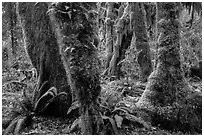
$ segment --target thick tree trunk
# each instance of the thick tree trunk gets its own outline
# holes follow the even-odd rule
[[[51,87],[56,87],[58,93],[64,92],[68,94],[66,97],[58,99],[54,102],[53,102],[51,106],[51,110],[47,110],[48,115],[65,116],[69,107],[71,104],[71,96],[70,89],[68,84],[65,70],[62,62],[60,53],[59,52],[59,48],[57,43],[57,39],[55,38],[55,34],[52,29],[49,17],[47,14],[48,8],[48,4],[39,2],[40,3],[30,3],[18,3],[18,14],[23,30],[24,39],[26,47],[27,52],[31,60],[32,64],[36,69],[38,74],[38,78],[37,87],[34,93],[34,105],[42,95]]]
[[[144,10],[143,3],[131,3],[132,7],[133,17],[131,23],[132,21],[133,27],[133,31],[135,35],[136,39],[137,57],[137,61],[139,65],[140,75],[140,80],[144,82],[147,81],[148,78],[152,71],[152,66],[150,54],[149,39],[147,33],[147,29]]]
[[[87,11],[93,10],[97,3],[55,3],[52,9],[50,14],[50,18],[56,31],[56,35],[58,40],[58,44],[59,44],[64,66],[66,69],[67,78],[72,90],[72,94],[75,94],[78,101],[80,105],[81,121],[82,134],[104,134],[103,131],[104,127],[102,117],[100,116],[99,109],[98,96],[100,95],[101,87],[100,88],[99,70],[98,65],[99,61],[97,55],[95,46],[93,44],[95,27],[96,18]],[[69,7],[68,9],[65,7]]]
[[[136,105],[138,110],[139,108],[147,112],[152,119],[152,124],[159,124],[165,128],[182,130],[186,132],[202,132],[202,98],[201,93],[193,92],[183,76],[180,60],[180,36],[179,32],[180,24],[178,17],[180,3],[157,3],[157,20],[157,29],[159,36],[158,41],[158,45],[157,64],[156,68],[152,73],[149,78],[149,80],[145,90],[142,96]]]

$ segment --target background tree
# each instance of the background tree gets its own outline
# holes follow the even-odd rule
[[[2,25],[3,25],[2,27],[3,39],[6,39],[8,37],[11,39],[7,41],[10,41],[10,46],[5,47],[7,50],[8,60],[8,67],[10,67],[14,61],[16,57],[18,45],[17,38],[17,34],[18,30],[17,21],[16,8],[16,4],[11,2],[6,2],[2,4],[2,9],[3,13],[2,16],[3,20]]]
[[[202,36],[200,36],[201,29],[202,13],[202,7],[201,3],[197,2],[194,3],[190,2],[185,3],[185,2],[181,4],[186,8],[182,11],[183,16],[184,15],[181,19],[180,17],[182,23],[181,26],[181,38],[182,36],[181,43],[182,65],[182,67],[184,71],[184,73],[187,78],[191,77],[195,77],[202,79],[202,70],[201,72],[202,66],[202,41]],[[189,16],[190,14],[190,18]]]
[[[12,53],[14,58],[15,58],[17,49],[17,38],[16,33],[17,21],[16,8],[16,4],[11,2],[6,2],[8,3],[3,3],[4,18],[6,16],[7,18],[6,19],[8,26],[9,31],[10,31],[9,33],[11,41]],[[5,15],[6,14],[8,15]]]
[[[105,68],[107,69],[109,67],[109,63],[112,57],[113,53],[114,36],[114,29],[113,31],[114,19],[116,18],[115,9],[114,7],[115,3],[113,2],[110,2],[106,3],[107,8],[106,15],[105,23],[106,27],[106,34],[105,39],[106,41],[107,55],[106,63]]]
[[[116,20],[111,22],[114,23],[113,28],[115,28],[116,32],[112,34],[111,34],[107,32],[111,31],[110,27],[106,26],[106,35],[108,36],[112,36],[113,42],[114,43],[112,49],[111,46],[107,46],[108,50],[107,49],[108,53],[107,53],[109,57],[106,63],[106,68],[108,67],[105,72],[104,75],[108,71],[108,75],[116,78],[117,80],[122,74],[121,69],[122,63],[125,58],[125,53],[128,47],[130,47],[131,41],[133,38],[133,31],[137,38],[135,39],[140,39],[141,42],[141,38],[142,37],[145,36],[145,37],[142,41],[149,41],[147,34],[147,31],[145,21],[146,23],[144,12],[144,8],[142,7],[140,11],[141,12],[139,12],[135,10],[131,10],[131,5],[128,3],[107,3],[108,7],[109,6],[111,5],[115,11],[116,9],[116,17],[111,20]],[[136,56],[140,58],[141,59],[137,59],[140,66],[140,77],[142,81],[146,81],[148,77],[152,70],[151,60],[150,55],[149,46],[144,46],[141,48],[140,43],[139,45],[137,41],[136,44],[138,55]],[[137,33],[139,27],[140,29],[141,25],[142,24],[143,32],[139,32]],[[119,5],[119,8],[117,8],[113,5]],[[108,39],[107,40],[107,44],[108,43],[112,42]],[[142,19],[143,20],[141,24],[137,22],[141,22]],[[140,36],[137,35],[142,35],[140,38]],[[135,17],[138,16],[137,18]],[[135,20],[138,19],[140,20]]]
[[[118,17],[118,20],[116,20],[115,29],[116,27],[116,40],[113,47],[113,54],[111,59],[109,63],[109,75],[111,76],[115,76],[117,80],[119,78],[121,74],[121,69],[120,71],[121,66],[122,65],[118,63],[121,61],[125,58],[125,52],[126,50],[130,45],[132,37],[132,32],[130,29],[130,27],[129,12],[130,8],[128,3],[124,9],[123,10],[124,5],[122,3],[120,10],[121,17]]]
[[[149,38],[147,34],[147,30],[146,21],[144,10],[144,3],[131,3],[132,12],[131,16],[132,16],[131,20],[134,33],[135,37],[136,37],[135,42],[137,43],[135,43],[137,50],[137,61],[139,65],[140,75],[141,82],[142,81],[147,81],[147,79],[152,71],[152,65],[150,55]]]

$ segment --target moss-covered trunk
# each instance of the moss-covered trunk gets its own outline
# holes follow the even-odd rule
[[[111,76],[113,76],[117,79],[119,78],[121,74],[120,71],[121,64],[118,64],[119,62],[125,58],[125,52],[126,50],[130,45],[132,37],[132,32],[130,28],[129,13],[129,4],[127,4],[121,17],[117,20],[116,27],[116,41],[113,47],[112,57],[109,63],[109,68],[108,68],[110,77]]]
[[[16,34],[17,17],[16,16],[16,6],[14,2],[5,2],[3,3],[3,7],[4,13],[2,13],[7,15],[2,19],[5,19],[7,22],[8,27],[6,31],[8,31],[9,37],[11,43],[7,46],[9,46],[8,54],[9,52],[8,56],[9,58],[8,62],[9,68],[15,61],[15,60],[17,52],[17,46],[18,46]]]
[[[6,3],[7,5],[7,11],[9,15],[9,23],[8,21],[10,33],[11,43],[13,58],[15,59],[17,52],[17,44],[16,31],[17,19],[15,9],[16,11],[16,7],[15,3],[10,2]]]
[[[101,91],[99,74],[97,50],[94,44],[93,46],[94,37],[94,33],[96,29],[96,19],[94,13],[88,12],[96,8],[96,3],[55,3],[51,9],[50,18],[53,24],[59,44],[64,66],[65,66],[68,79],[68,83],[70,84],[72,92],[76,97],[80,105],[81,121],[82,134],[103,134],[103,121],[100,115],[99,110],[98,95],[99,97]]]
[[[133,27],[133,32],[135,35],[136,39],[135,43],[136,41],[137,56],[137,61],[139,65],[140,75],[140,80],[143,81],[147,81],[148,78],[152,71],[152,66],[150,54],[149,39],[147,33],[147,29],[145,15],[144,10],[143,3],[138,3],[138,2],[136,3],[131,3],[132,13],[132,20],[131,20]]]
[[[106,18],[105,22],[106,28],[106,37],[105,35],[106,43],[106,47],[107,51],[105,52],[107,52],[106,61],[106,70],[109,66],[109,63],[113,55],[113,50],[114,36],[114,32],[113,28],[114,30],[113,24],[114,26],[114,20],[115,16],[114,9],[114,4],[116,3],[112,2],[108,2],[107,5]]]
[[[61,98],[55,101],[51,106],[51,110],[48,110],[48,115],[65,116],[69,107],[71,104],[71,95],[68,83],[67,82],[66,73],[62,62],[60,53],[59,52],[59,48],[57,43],[57,39],[55,38],[55,34],[52,29],[49,17],[47,14],[48,8],[48,3],[41,3],[43,2],[35,3],[30,3],[27,2],[23,3],[18,3],[17,9],[19,18],[23,29],[23,33],[25,44],[26,49],[29,56],[31,60],[32,64],[36,69],[38,74],[38,78],[37,87],[34,93],[34,105],[38,100],[39,98],[48,91],[50,87],[56,87],[57,93],[66,92],[67,94],[66,98]]]
[[[157,20],[157,30],[159,35],[157,47],[158,52],[157,57],[157,61],[156,68],[151,74],[149,78],[148,83],[144,92],[142,96],[135,106],[149,113],[153,124],[159,124],[165,128],[182,130],[186,132],[202,132],[202,98],[201,93],[194,92],[190,87],[184,78],[181,67],[180,58],[180,35],[179,31],[180,27],[179,17],[180,3],[157,3]]]

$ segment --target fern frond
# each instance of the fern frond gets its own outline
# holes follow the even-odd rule
[[[14,130],[14,135],[20,134],[19,133],[20,131],[23,127],[24,126],[26,121],[26,117],[21,117],[23,118],[20,118],[17,122],[16,126]]]
[[[18,121],[18,117],[14,119],[13,119],[9,125],[6,129],[4,133],[4,134],[8,135],[9,133],[13,132],[14,128],[15,128]]]

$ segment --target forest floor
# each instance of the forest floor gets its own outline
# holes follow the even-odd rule
[[[132,135],[183,135],[189,133],[183,133],[178,131],[174,131],[164,130],[158,127],[154,127],[148,128],[142,125],[142,122],[135,120],[134,119],[133,113],[131,109],[137,101],[142,94],[145,88],[146,83],[140,83],[139,81],[133,80],[122,79],[114,81],[103,80],[101,84],[102,88],[100,100],[101,102],[101,106],[103,110],[102,117],[111,121],[106,124],[106,126],[110,126],[113,128],[107,134]],[[22,93],[24,89],[26,92],[32,94],[36,80],[35,78],[26,81],[22,83],[17,81],[23,80],[24,75],[19,72],[13,70],[9,72],[3,72],[2,77],[2,122],[9,118],[11,113],[12,109],[17,107],[15,100],[17,99],[21,99]],[[63,135],[67,134],[72,135],[81,135],[79,127],[75,126],[73,129],[73,123],[78,118],[67,119],[63,118],[43,117],[33,117],[33,120],[31,126],[27,127],[20,132],[20,134],[27,135],[47,135],[45,134],[54,135]],[[192,79],[187,79],[194,90],[202,92],[202,81],[197,80],[190,78]],[[128,115],[121,112],[128,111]],[[3,135],[5,130],[6,129],[2,129]],[[127,116],[132,117],[127,119]],[[115,111],[117,110],[123,110],[121,111]],[[111,120],[115,122],[115,125]],[[133,120],[130,119],[133,118]]]

